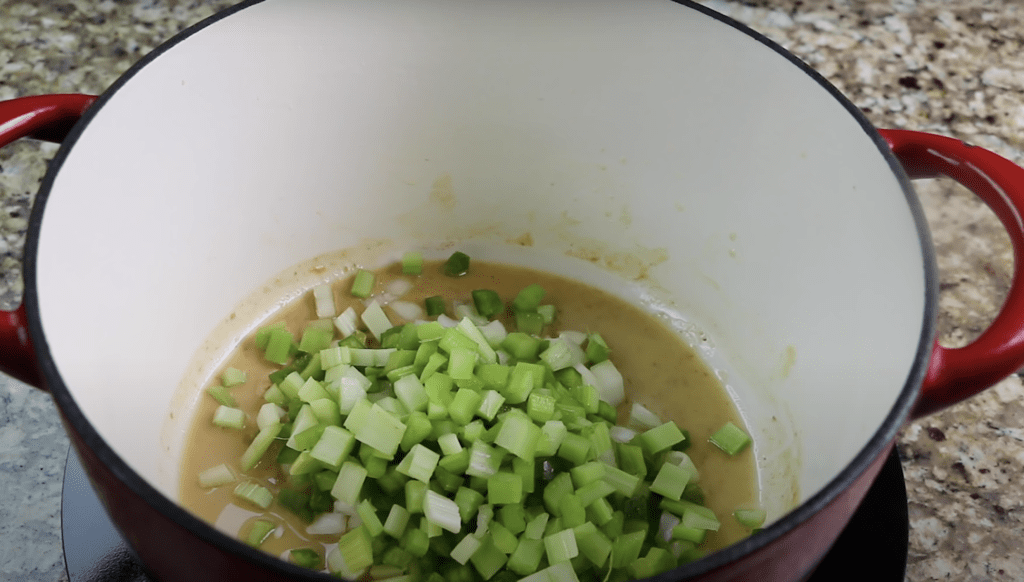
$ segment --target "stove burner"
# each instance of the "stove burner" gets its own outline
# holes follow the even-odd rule
[[[820,582],[843,579],[904,582],[908,547],[908,519],[906,489],[899,459],[894,449],[862,504],[827,556],[806,582]],[[137,562],[104,511],[85,474],[77,455],[71,450],[66,464],[61,511],[65,561],[70,582],[151,582]]]

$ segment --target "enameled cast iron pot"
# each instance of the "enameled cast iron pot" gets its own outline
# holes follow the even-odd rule
[[[810,572],[838,535],[881,467],[903,423],[979,392],[1024,363],[1024,297],[1016,277],[1005,306],[988,331],[966,349],[935,346],[936,270],[926,224],[907,178],[948,174],[981,196],[1007,226],[1021,265],[1024,172],[1001,157],[950,139],[904,131],[878,131],[823,78],[763,37],[700,6],[666,0],[569,2],[476,0],[314,1],[248,1],[186,31],[146,57],[99,98],[65,95],[0,102],[2,143],[26,136],[64,141],[36,198],[25,255],[25,305],[2,318],[2,361],[7,372],[51,391],[95,487],[117,526],[153,577],[164,581],[329,579],[276,560],[210,528],[175,504],[179,461],[199,391],[180,386],[209,377],[230,343],[253,326],[262,286],[277,277],[276,290],[297,291],[358,262],[381,262],[413,246],[440,253],[457,246],[479,259],[514,260],[597,283],[657,312],[699,350],[732,392],[754,436],[763,497],[772,524],[739,544],[657,578],[661,580],[799,580]],[[289,268],[312,257],[343,248],[361,249],[318,270]]]

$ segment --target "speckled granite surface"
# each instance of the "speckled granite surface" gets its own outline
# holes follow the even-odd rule
[[[1012,0],[898,0],[894,2],[769,0],[707,0],[705,4],[752,26],[811,64],[861,108],[875,125],[930,131],[955,137],[989,148],[1022,165],[1024,157],[1024,6]],[[1015,375],[977,398],[907,426],[899,442],[908,491],[911,526],[907,580],[1024,580],[1024,406],[1024,387]],[[233,1],[79,0],[47,2],[0,0],[0,99],[56,92],[100,93],[140,57],[185,26],[230,5]],[[51,581],[66,579],[61,551],[59,514],[62,470],[68,445],[49,397],[6,378],[0,378],[0,535],[0,580]],[[1011,280],[1012,255],[1009,240],[992,214],[962,188],[945,179],[917,182],[938,249],[941,280],[941,342],[949,346],[965,345],[981,331],[999,307]],[[23,142],[0,150],[0,309],[16,306],[21,296],[20,263],[28,207],[55,146]]]

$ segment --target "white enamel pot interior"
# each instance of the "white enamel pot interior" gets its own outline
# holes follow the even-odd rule
[[[376,265],[415,247],[441,257],[457,246],[475,258],[514,261],[583,278],[661,314],[719,371],[754,435],[762,499],[774,524],[759,536],[782,535],[831,499],[890,443],[917,393],[931,338],[931,253],[921,214],[902,171],[864,118],[823,79],[762,39],[695,6],[664,0],[638,2],[362,1],[267,0],[238,7],[179,36],[150,55],[97,101],[65,142],[40,194],[30,252],[28,294],[45,375],[75,431],[140,494],[175,499],[185,438],[200,391],[182,386],[210,375],[231,342],[253,327],[265,284],[294,293],[356,264]],[[290,267],[340,249],[358,249],[318,273]]]

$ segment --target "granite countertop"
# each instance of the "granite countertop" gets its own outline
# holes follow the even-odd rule
[[[866,0],[834,0],[828,3],[793,0],[707,0],[702,3],[751,26],[802,58],[832,82],[879,127],[916,129],[952,136],[987,148],[1024,165],[1024,6],[1010,0],[903,0],[883,3]],[[908,489],[910,526],[907,580],[1024,580],[1024,551],[1020,542],[1024,518],[1024,387],[1016,374],[980,396],[906,426],[898,442]],[[230,0],[65,0],[58,2],[0,0],[0,99],[61,92],[101,93],[136,60],[184,27],[230,5]],[[0,375],[0,542],[0,581],[65,581],[60,526],[61,484],[68,444],[50,397]],[[940,271],[940,342],[947,346],[963,346],[978,335],[998,310],[1010,284],[1013,260],[1009,239],[992,213],[961,187],[946,179],[916,182],[938,251]],[[0,309],[17,306],[22,290],[20,263],[29,206],[55,145],[24,140],[0,151]]]

